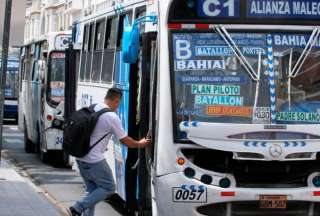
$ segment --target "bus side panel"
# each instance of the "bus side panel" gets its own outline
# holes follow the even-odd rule
[[[32,107],[31,111],[32,117],[32,121],[34,132],[34,136],[35,142],[37,142],[37,138],[38,130],[37,126],[39,122],[40,116],[40,105],[41,107],[40,94],[41,89],[40,82],[38,81],[32,81]]]
[[[129,81],[130,65],[123,63],[122,56],[121,52],[117,52],[116,55],[115,76],[115,80],[116,86],[122,90],[123,94],[122,100],[118,110],[118,114],[121,119],[124,129],[128,134],[129,112]],[[115,142],[115,147],[114,151],[115,157],[115,166],[117,185],[116,184],[117,192],[121,198],[126,201],[125,182],[126,160],[128,151],[127,147],[119,142],[118,140],[114,140]]]

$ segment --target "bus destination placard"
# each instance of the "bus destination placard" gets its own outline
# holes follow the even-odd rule
[[[255,18],[288,19],[320,19],[320,0],[247,0],[247,18]]]
[[[264,19],[283,20],[318,20],[320,17],[320,0],[246,0],[242,1],[238,0],[197,0],[197,15],[199,18],[222,19],[243,19],[247,20],[253,19],[266,20]],[[242,12],[241,9],[247,10]]]

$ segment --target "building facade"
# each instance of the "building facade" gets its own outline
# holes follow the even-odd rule
[[[90,15],[96,13],[118,3],[126,2],[131,0],[30,0],[26,10],[24,43],[28,43],[35,40],[49,32],[63,31],[67,30],[71,30],[72,24],[81,17]]]

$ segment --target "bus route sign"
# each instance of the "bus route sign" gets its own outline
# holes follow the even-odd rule
[[[252,18],[256,18],[287,19],[306,19],[304,20],[313,19],[320,19],[320,0],[247,0],[247,17]]]
[[[228,18],[228,17],[232,18],[239,17],[240,15],[240,0],[198,0],[198,6],[197,4],[198,10],[198,16],[203,17],[226,18]]]

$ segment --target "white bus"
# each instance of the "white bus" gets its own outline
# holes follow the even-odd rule
[[[320,4],[318,0],[281,1],[277,0],[154,0],[145,2],[132,1],[114,8],[123,10],[110,10],[84,19],[75,25],[76,40],[75,47],[81,48],[78,58],[77,108],[101,102],[108,88],[114,86],[123,88],[124,96],[119,114],[129,135],[138,138],[146,136],[148,130],[153,140],[152,148],[144,150],[128,150],[114,139],[105,157],[113,167],[119,195],[126,201],[129,208],[136,208],[141,216],[151,214],[162,216],[191,215],[229,216],[238,215],[320,215],[320,171],[319,167],[320,135],[320,103],[319,99],[320,77]],[[139,57],[137,63],[129,65],[123,62],[121,42],[125,15],[135,18],[140,2],[147,15],[156,15],[159,22],[155,25],[149,23],[140,28],[141,38]]]
[[[124,128],[130,136],[137,138],[147,135],[149,122],[141,118],[141,111],[144,116],[149,115],[146,105],[149,99],[148,94],[148,90],[141,91],[141,82],[144,82],[145,88],[149,86],[146,80],[142,80],[142,71],[150,79],[149,75],[151,47],[155,58],[156,48],[155,44],[156,38],[155,32],[143,36],[148,40],[144,54],[146,58],[144,65],[140,63],[131,67],[123,62],[122,57],[122,44],[124,27],[126,22],[131,23],[138,18],[146,14],[147,6],[145,1],[132,1],[125,4],[106,9],[106,10],[80,20],[74,25],[74,44],[73,57],[74,67],[67,73],[71,75],[76,73],[77,83],[72,84],[72,78],[68,81],[71,88],[66,88],[66,96],[69,90],[76,90],[76,97],[71,94],[70,98],[66,98],[66,106],[70,106],[74,100],[76,109],[98,103],[103,102],[105,96],[109,87],[119,87],[123,92],[123,98],[118,113],[122,120]],[[137,183],[140,182],[143,191],[146,187],[137,178],[137,171],[141,165],[137,165],[138,154],[137,150],[128,149],[116,140],[113,140],[105,154],[105,156],[112,169],[117,186],[117,194],[124,200],[129,211],[133,211],[136,209]],[[142,171],[147,174],[147,170],[143,169]],[[148,179],[142,179],[146,182]],[[142,151],[138,153],[142,155]],[[152,206],[148,206],[150,210]]]
[[[62,148],[62,140],[64,112],[64,96],[65,74],[65,49],[67,48],[71,38],[71,32],[53,32],[45,35],[39,40],[25,45],[21,48],[20,67],[19,107],[19,125],[24,131],[25,138],[24,147],[26,152],[39,152],[41,160],[45,162],[60,163],[68,163],[68,156],[64,155]]]

